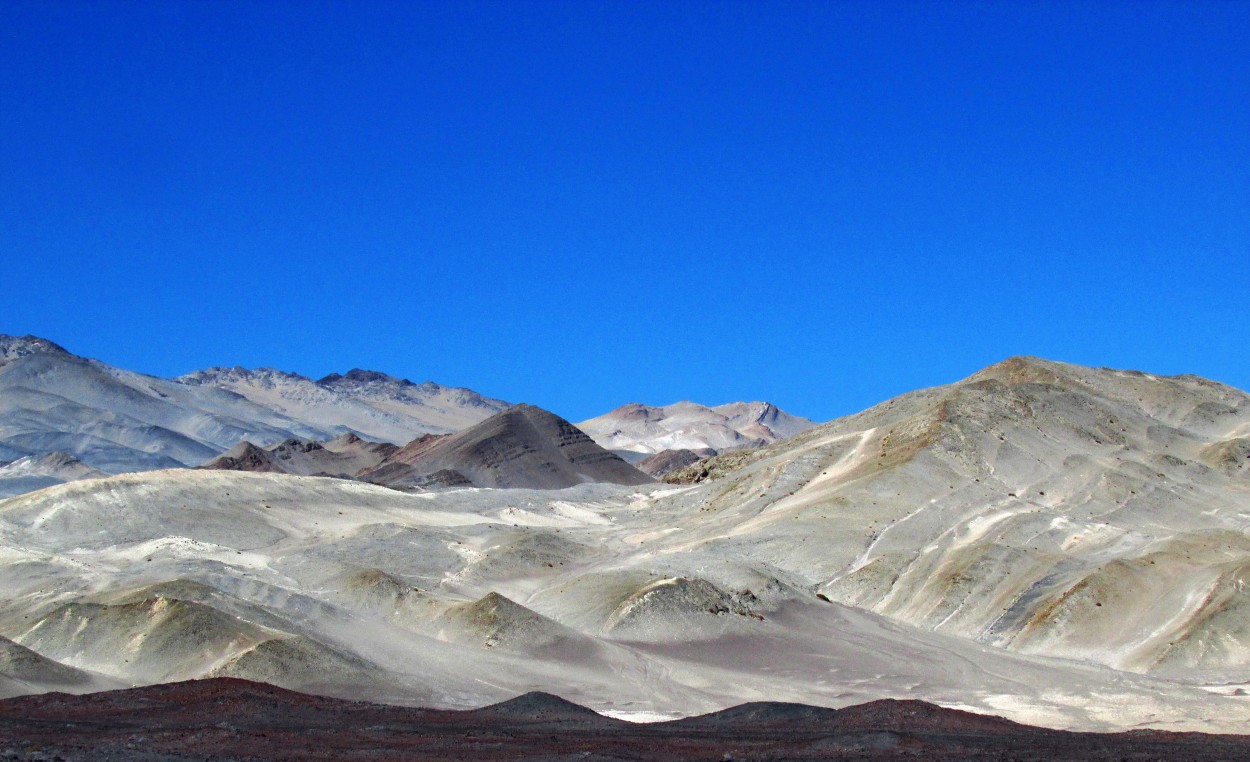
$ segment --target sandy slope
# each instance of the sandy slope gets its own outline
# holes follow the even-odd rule
[[[0,562],[5,570],[0,634],[63,663],[136,684],[199,675],[234,675],[335,695],[444,706],[476,706],[539,687],[620,716],[673,716],[717,709],[748,700],[785,700],[837,706],[883,697],[916,697],[1053,726],[1088,728],[1156,726],[1231,730],[1250,718],[1248,700],[1165,679],[1120,672],[1098,665],[1017,653],[923,629],[815,597],[819,564],[783,569],[775,540],[762,535],[753,554],[715,539],[751,522],[743,515],[730,525],[704,508],[716,505],[725,484],[669,489],[588,485],[564,491],[485,490],[409,493],[344,480],[250,473],[174,470],[67,484],[0,502]]]
[[[1250,415],[1250,397],[1234,389],[1193,377],[1157,378],[1138,373],[1090,369],[1030,359],[1014,359],[949,387],[917,392],[801,435],[741,470],[661,507],[677,516],[699,511],[707,517],[658,539],[658,554],[746,555],[794,575],[833,600],[863,607],[915,625],[1023,652],[1082,658],[1138,672],[1239,681],[1246,680],[1250,643],[1243,581],[1250,558],[1250,487],[1236,449]]]
[[[0,698],[4,698],[51,690],[76,693],[100,691],[123,687],[123,683],[57,662],[6,638],[0,637]]]

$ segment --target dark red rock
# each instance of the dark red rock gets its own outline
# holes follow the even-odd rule
[[[607,718],[550,694],[532,693],[479,710],[457,711],[406,708],[319,697],[238,679],[216,679],[176,683],[78,696],[57,693],[0,700],[0,759],[83,760],[540,760],[574,759],[603,760],[743,759],[760,760],[1088,760],[1250,760],[1250,737],[1145,731],[1114,734],[1076,733],[1030,727],[999,718],[946,709],[918,701],[879,701],[838,710],[779,703],[749,704],[704,716],[666,723],[634,724]]]

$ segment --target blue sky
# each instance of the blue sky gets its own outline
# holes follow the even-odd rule
[[[627,402],[766,400],[819,420],[849,413],[910,389],[953,381],[1012,354],[1167,373],[1193,372],[1250,389],[1246,336],[1250,262],[1250,3],[821,3],[641,2],[493,3],[17,2],[0,3],[0,244],[8,286],[0,306],[0,333],[40,334],[85,355],[162,376],[214,365],[273,366],[314,376],[361,366],[541,405],[577,421]]]

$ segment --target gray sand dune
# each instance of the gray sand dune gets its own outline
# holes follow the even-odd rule
[[[345,696],[367,695],[411,703],[470,707],[533,689],[553,690],[620,715],[653,717],[713,710],[749,699],[800,700],[832,706],[889,695],[915,695],[1059,725],[1102,727],[1144,722],[1208,728],[1243,717],[1240,700],[1175,682],[1136,678],[1102,668],[1019,655],[920,630],[831,603],[740,560],[715,564],[707,553],[655,554],[674,504],[691,496],[691,488],[644,491],[602,485],[560,493],[493,490],[414,495],[343,480],[226,472],[178,470],[67,484],[0,504],[0,539],[8,554],[61,549],[42,562],[65,572],[44,577],[63,588],[30,595],[82,596],[86,586],[118,591],[107,603],[66,603],[44,614],[37,629],[5,619],[4,630],[46,656],[72,658],[138,683],[199,672],[257,677]],[[534,553],[528,574],[517,577],[505,562],[490,577],[476,561],[491,549],[540,535],[554,542],[522,545],[523,549],[559,548],[564,566]],[[444,580],[392,572],[375,558],[423,557],[410,543],[426,534],[448,553]],[[747,585],[762,603],[762,620],[730,610]],[[481,619],[473,636],[440,641],[436,633],[459,617],[456,627]],[[212,506],[222,522],[180,523],[191,505]],[[584,657],[560,658],[560,637],[589,648]],[[628,601],[640,612],[635,620],[655,629],[655,640],[620,607]],[[327,555],[309,553],[351,538],[353,543]],[[685,627],[698,637],[674,639],[665,634]],[[59,511],[73,510],[75,522],[55,524]],[[126,522],[126,509],[142,513],[147,522]],[[657,579],[679,576],[688,582],[655,586]],[[627,630],[604,632],[615,615]],[[426,573],[420,560],[408,570]]]
[[[28,473],[38,473],[54,476],[64,481],[93,478],[106,478],[108,474],[90,467],[68,453],[62,452],[54,452],[39,456],[32,456],[9,463],[2,469],[5,475],[21,472]]]
[[[396,690],[383,669],[356,655],[331,647],[305,636],[274,637],[253,645],[206,673],[206,677],[233,677],[274,684],[289,689],[317,693],[332,693],[355,692],[362,696],[388,696]]]

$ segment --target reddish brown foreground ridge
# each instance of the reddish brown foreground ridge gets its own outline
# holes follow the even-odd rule
[[[879,701],[838,710],[792,704],[756,703],[670,723],[634,724],[608,718],[549,694],[533,693],[483,709],[467,711],[413,709],[318,697],[238,679],[211,679],[76,696],[49,693],[0,701],[0,760],[505,760],[967,760],[1250,760],[1250,737],[1144,731],[1116,734],[1075,733],[1037,728],[915,701]]]

